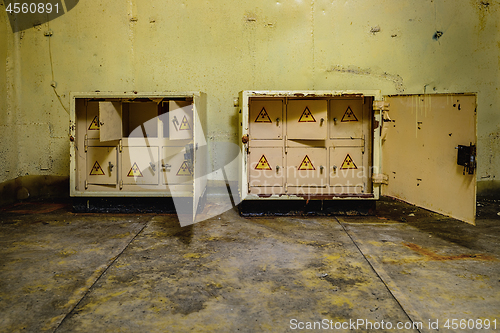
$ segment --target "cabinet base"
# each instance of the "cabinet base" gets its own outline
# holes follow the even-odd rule
[[[342,215],[374,215],[376,208],[376,200],[245,200],[239,204],[240,215],[245,217],[260,216],[319,216]]]

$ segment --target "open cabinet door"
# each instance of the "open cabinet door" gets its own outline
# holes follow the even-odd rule
[[[100,132],[100,141],[103,142],[116,140],[120,140],[123,136],[122,121],[122,102],[104,101],[99,103],[99,110]]]
[[[194,128],[193,134],[194,140],[194,163],[193,196],[193,223],[199,222],[201,219],[197,216],[203,209],[206,196],[207,174],[208,148],[205,135],[205,130],[203,125],[206,124],[206,110],[202,109],[204,104],[204,103],[199,100],[205,97],[203,95],[195,97],[193,113],[195,122],[193,120]]]
[[[476,142],[476,96],[472,94],[448,94],[446,95],[411,95],[386,97],[389,107],[388,117],[385,117],[382,132],[382,172],[388,176],[388,184],[382,187],[382,195],[393,197],[435,212],[440,213],[475,225],[476,202],[475,146]],[[462,147],[460,157],[463,161],[463,151],[473,151],[472,162],[467,154],[466,167],[457,164],[458,146],[474,146],[470,147]]]

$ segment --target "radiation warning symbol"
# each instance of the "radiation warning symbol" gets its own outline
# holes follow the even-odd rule
[[[262,155],[262,156],[259,161],[255,168],[257,170],[272,170],[272,169],[269,164],[265,156],[266,155]]]
[[[357,169],[357,167],[354,162],[352,158],[351,158],[349,154],[348,153],[343,162],[342,164],[341,169]]]
[[[176,175],[179,176],[191,176],[192,174],[188,164],[187,161],[184,161],[181,165]]]
[[[358,120],[354,113],[350,107],[349,105],[343,116],[341,122],[357,122]]]
[[[314,117],[308,107],[306,107],[298,121],[299,122],[316,122],[315,118]]]
[[[188,121],[186,116],[184,116],[179,127],[179,130],[190,130],[191,128]]]
[[[298,170],[315,170],[315,168],[312,163],[309,157],[306,155],[302,161],[298,168]]]
[[[100,129],[99,120],[98,116],[96,115],[93,119],[89,126],[88,130],[98,130]]]
[[[143,175],[138,166],[137,163],[134,162],[134,163],[131,168],[128,174],[127,173],[127,177],[143,177]]]
[[[90,175],[105,175],[105,174],[100,165],[98,162],[99,161],[96,161],[93,166],[91,170]]]
[[[264,107],[262,109],[255,120],[255,122],[269,123],[273,123],[272,122],[267,112]]]

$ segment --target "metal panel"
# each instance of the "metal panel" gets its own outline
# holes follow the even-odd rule
[[[108,185],[117,185],[117,152],[116,147],[88,147],[86,159],[86,179],[89,184]]]
[[[86,122],[85,126],[88,139],[100,139],[100,134],[99,111],[99,102],[88,102],[86,109]]]
[[[123,184],[128,185],[158,185],[159,170],[158,159],[158,147],[150,146],[152,147],[123,147],[122,156],[121,179],[123,180]]]
[[[327,137],[327,100],[322,100],[308,99],[306,100],[289,100],[287,106],[287,138],[294,140],[325,140]]]
[[[251,147],[249,155],[249,187],[283,187],[283,148],[279,147],[269,148],[263,148]]]
[[[193,135],[193,108],[192,101],[169,101],[169,140],[179,140],[192,139]]]
[[[249,131],[251,139],[282,139],[283,110],[283,99],[268,100],[252,99],[249,106]]]
[[[294,187],[307,186],[316,187],[326,187],[328,181],[327,176],[328,172],[327,167],[327,149],[322,147],[315,147],[313,148],[289,148],[286,155],[287,181],[287,187]]]
[[[415,95],[413,96],[392,96],[386,99],[390,104],[389,116],[392,121],[384,123],[382,149],[382,161],[383,173],[389,176],[388,186],[383,186],[383,194],[401,199],[424,208],[474,224],[476,204],[476,175],[463,174],[464,167],[457,165],[457,145],[476,144],[476,95]]]
[[[103,142],[108,141],[117,140],[121,139],[123,135],[122,124],[122,107],[121,102],[103,101],[105,102],[99,102],[99,111],[100,133],[100,141]]]
[[[207,115],[205,106],[206,106],[206,94],[201,94],[195,97],[194,122],[194,164],[193,197],[193,221],[196,222],[197,213],[202,209],[199,205],[202,198],[206,193],[207,176],[208,154],[208,147],[205,134],[206,130],[206,119]]]
[[[189,182],[192,182],[193,176],[193,172],[192,161],[185,158],[186,150],[185,146],[163,146],[162,149],[162,154],[161,167],[163,178],[163,184],[173,185],[174,184],[180,184]]]
[[[330,100],[330,120],[329,124],[330,128],[330,138],[363,138],[363,97],[348,99],[340,98]]]
[[[329,173],[330,179],[330,185],[335,193],[364,193],[366,186],[368,170],[366,170],[363,161],[362,147],[331,147],[329,151],[330,159]]]

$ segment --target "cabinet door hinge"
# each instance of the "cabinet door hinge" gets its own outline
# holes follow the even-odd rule
[[[390,105],[388,102],[384,101],[374,101],[373,104],[373,110],[376,111],[389,111],[389,107]]]
[[[373,174],[372,177],[372,182],[375,184],[388,184],[389,177],[387,175],[383,174]]]
[[[120,180],[119,183],[119,188],[120,190],[123,189],[123,180]]]

